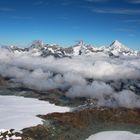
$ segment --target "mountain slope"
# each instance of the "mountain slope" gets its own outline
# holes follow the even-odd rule
[[[121,43],[117,40],[116,40],[112,43],[111,44],[108,48],[107,48],[109,52],[110,52],[114,55],[116,56],[123,55],[128,55],[131,56],[129,55],[133,56],[131,55],[137,56],[138,55],[138,51],[133,51],[135,50],[130,49]]]

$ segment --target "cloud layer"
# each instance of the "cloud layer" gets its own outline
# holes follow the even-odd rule
[[[70,58],[55,58],[51,56],[46,58],[40,57],[35,57],[25,54],[14,54],[7,51],[1,49],[0,54],[0,75],[4,77],[10,77],[12,81],[21,83],[30,88],[40,90],[60,89],[64,91],[68,97],[72,98],[79,97],[83,97],[95,99],[99,106],[119,106],[131,108],[140,107],[140,97],[134,92],[138,91],[134,88],[140,86],[139,82],[140,78],[140,58],[136,57],[126,57],[116,58],[112,59],[107,55],[103,53],[96,53],[92,55],[88,56],[78,56]]]

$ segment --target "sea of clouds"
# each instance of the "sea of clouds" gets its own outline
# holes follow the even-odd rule
[[[54,89],[60,89],[65,91],[66,96],[72,98],[79,97],[83,97],[97,99],[98,105],[103,106],[118,106],[125,107],[129,108],[140,107],[140,96],[133,91],[133,85],[136,84],[140,89],[140,57],[132,57],[126,56],[118,58],[110,58],[107,54],[103,53],[97,53],[90,55],[73,56],[72,58],[56,58],[52,56],[46,57],[47,58],[31,56],[26,54],[15,54],[7,51],[1,48],[0,53],[0,75],[4,77],[10,77],[12,81],[21,83],[30,88],[40,90],[45,90],[43,91]],[[123,88],[121,87],[123,83]]]

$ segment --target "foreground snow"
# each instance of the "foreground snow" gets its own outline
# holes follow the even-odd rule
[[[40,118],[36,117],[36,115],[41,114],[46,114],[54,112],[65,112],[70,111],[70,108],[57,106],[48,102],[42,101],[36,99],[28,98],[13,96],[0,96],[0,129],[14,129],[17,131],[21,130],[21,129],[39,124],[42,122]]]
[[[140,140],[140,134],[134,134],[130,132],[124,131],[105,131],[107,132],[102,132],[92,135],[88,138],[85,140]]]

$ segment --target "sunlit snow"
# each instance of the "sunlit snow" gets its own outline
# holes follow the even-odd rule
[[[140,134],[134,134],[130,132],[124,131],[104,131],[106,132],[102,132],[92,135],[88,138],[85,140],[140,140]]]
[[[70,108],[66,107],[62,107],[51,104],[49,102],[37,100],[37,99],[28,98],[13,96],[0,96],[0,129],[12,129],[10,128],[17,130],[17,131],[23,129],[23,128],[33,126],[42,123],[41,119],[37,117],[36,116],[36,115],[41,114],[46,114],[54,112],[65,112],[70,111]]]

